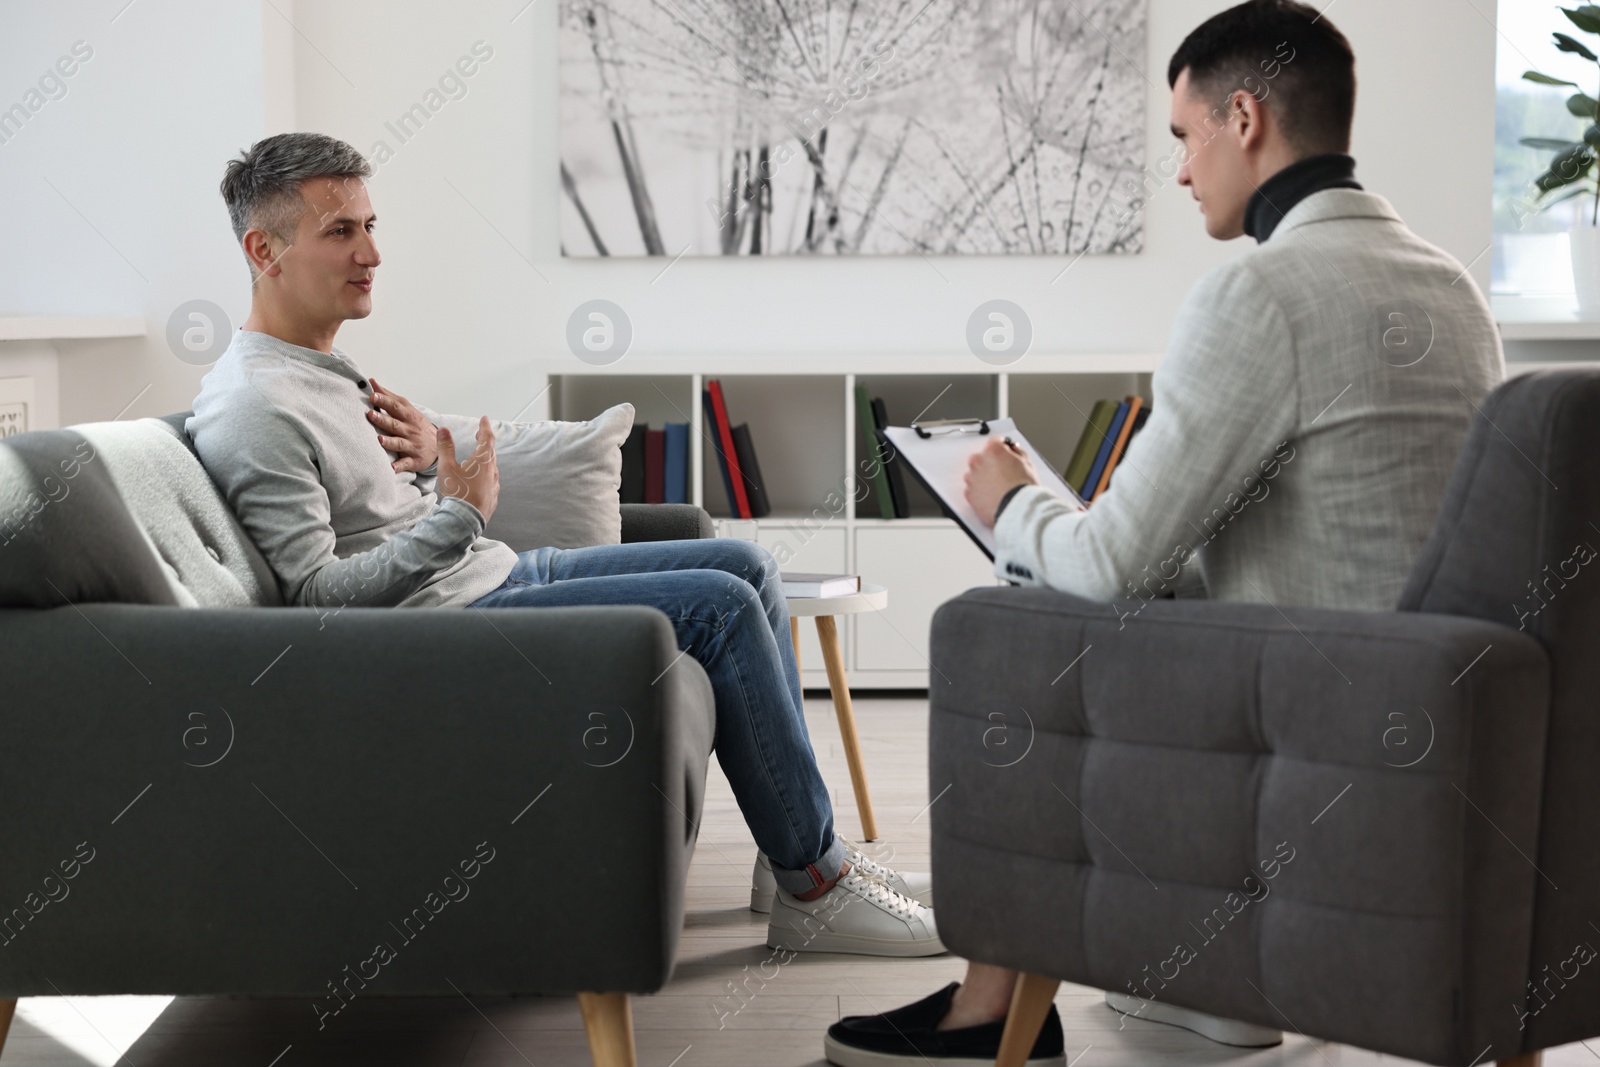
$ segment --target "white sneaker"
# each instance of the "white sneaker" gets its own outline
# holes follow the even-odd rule
[[[933,911],[890,887],[878,878],[854,867],[828,891],[813,901],[803,901],[781,889],[775,890],[766,945],[795,952],[837,952],[890,957],[916,957],[936,955],[947,951],[936,931]]]
[[[934,905],[930,876],[927,872],[900,872],[873,860],[847,839],[842,839],[847,848],[846,859],[851,865],[882,880],[892,888],[930,908]],[[751,878],[750,910],[760,913],[769,913],[772,909],[772,899],[777,886],[768,856],[758,850],[756,861]]]
[[[1105,1003],[1120,1014],[1185,1028],[1221,1044],[1249,1048],[1274,1046],[1282,1043],[1283,1035],[1281,1031],[1239,1021],[1227,1019],[1156,1000],[1149,1000],[1108,990],[1105,994]]]

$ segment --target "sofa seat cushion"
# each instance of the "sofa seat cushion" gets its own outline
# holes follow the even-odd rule
[[[282,603],[276,580],[265,561],[226,506],[195,455],[170,424],[154,418],[133,421],[82,424],[67,429],[26,433],[0,442],[0,607],[57,607],[66,603],[117,602],[206,607],[274,605]]]

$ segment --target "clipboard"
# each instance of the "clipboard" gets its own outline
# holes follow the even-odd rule
[[[880,431],[922,484],[992,561],[995,555],[994,529],[984,524],[966,501],[964,480],[968,458],[991,439],[1009,438],[1032,460],[1041,486],[1060,498],[1081,507],[1085,506],[1080,496],[1017,430],[1012,418],[939,420],[902,427],[887,427]]]

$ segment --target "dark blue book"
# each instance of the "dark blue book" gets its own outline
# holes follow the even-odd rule
[[[689,456],[688,441],[689,425],[685,423],[668,423],[664,425],[665,435],[665,503],[687,503],[688,468]]]
[[[620,447],[622,460],[619,493],[619,503],[645,503],[645,441],[647,429],[646,425],[636,423]]]
[[[740,514],[727,459],[719,439],[714,405],[710,389],[703,389],[703,403],[706,425],[709,429],[707,435],[717,457],[731,516],[739,519]]]
[[[1120,402],[1083,486],[1079,487],[1080,496],[1086,501],[1092,499],[1094,490],[1098,485],[1102,473],[1130,409],[1130,404],[1126,401]]]

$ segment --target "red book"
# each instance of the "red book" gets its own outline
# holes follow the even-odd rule
[[[715,416],[717,438],[728,465],[736,503],[737,517],[747,519],[752,517],[744,482],[744,474],[739,466],[720,381],[712,379],[706,385],[711,394]]]
[[[644,496],[644,503],[656,504],[665,502],[665,431],[660,429],[647,429],[645,437]]]

